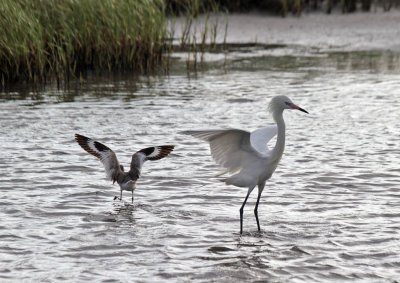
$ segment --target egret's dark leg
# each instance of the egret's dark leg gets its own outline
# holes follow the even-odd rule
[[[254,211],[255,216],[256,218],[258,229],[259,232],[260,230],[260,226],[258,216],[258,207],[261,195],[261,192],[259,191],[256,204]]]
[[[262,230],[260,228],[260,226],[258,216],[258,207],[260,200],[261,195],[265,185],[265,181],[263,184],[259,184],[258,187],[258,195],[257,200],[254,211],[255,216],[257,223],[258,231]]]
[[[242,229],[243,225],[243,210],[249,196],[251,192],[251,190],[249,190],[242,205],[240,209],[240,234],[242,234],[243,228]]]

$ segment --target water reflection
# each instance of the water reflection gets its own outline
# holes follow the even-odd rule
[[[333,71],[363,71],[383,73],[400,71],[400,53],[389,51],[364,51],[342,52],[326,52],[322,53],[317,50],[305,50],[299,46],[285,46],[275,45],[266,47],[260,43],[255,50],[274,50],[273,55],[265,52],[258,54],[252,50],[249,56],[242,56],[248,53],[248,49],[244,48],[229,49],[228,55],[224,60],[208,61],[203,62],[196,71],[187,72],[185,63],[176,59],[171,62],[171,76],[189,75],[189,79],[196,80],[199,74],[210,71],[215,74],[223,70],[222,74],[235,71],[264,71],[268,70],[277,72],[296,71],[308,71],[309,76],[315,73],[327,73]],[[73,102],[77,99],[83,99],[88,98],[93,99],[106,97],[110,99],[118,99],[122,96],[125,101],[129,101],[143,95],[157,96],[170,94],[162,82],[169,78],[162,75],[152,76],[138,76],[133,73],[100,76],[93,73],[88,73],[83,82],[72,82],[67,86],[60,88],[53,86],[35,87],[25,84],[12,86],[0,93],[0,101],[21,100],[32,100],[36,103],[63,102]],[[151,94],[141,92],[141,89],[148,89],[156,87],[157,91]],[[162,89],[157,89],[157,84],[162,85]],[[244,51],[238,53],[238,49]]]
[[[222,62],[212,62],[194,78],[185,76],[184,65],[175,66],[170,76],[161,76],[89,81],[80,88],[64,90],[48,87],[43,91],[2,92],[0,107],[0,139],[4,153],[0,157],[1,185],[0,236],[2,240],[0,278],[4,281],[84,281],[203,281],[328,281],[349,280],[372,281],[395,281],[399,276],[398,222],[400,217],[399,172],[397,164],[400,121],[397,116],[400,99],[397,94],[400,75],[397,54],[372,52],[362,54],[330,53],[302,56],[262,56],[225,63],[225,70],[213,68]],[[252,130],[273,123],[266,108],[270,97],[284,93],[313,113],[308,118],[286,112],[287,134],[286,151],[276,173],[268,183],[259,205],[259,215],[263,230],[258,233],[252,212],[257,196],[251,195],[244,213],[244,236],[239,236],[239,210],[246,190],[225,185],[213,176],[218,171],[210,157],[207,144],[177,133],[182,130],[218,127],[232,127]],[[96,160],[89,159],[73,140],[76,132],[94,136],[121,149],[118,157],[127,163],[132,153],[149,145],[174,143],[178,146],[169,159],[147,165],[138,182],[133,205],[112,200],[120,189],[107,181]]]

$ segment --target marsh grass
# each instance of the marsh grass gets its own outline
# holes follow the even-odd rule
[[[207,52],[224,52],[224,48],[228,30],[228,20],[227,13],[220,10],[220,7],[217,1],[211,0],[201,1],[195,0],[193,1],[174,1],[175,4],[180,4],[178,10],[181,17],[184,17],[184,22],[183,27],[179,34],[175,34],[174,21],[172,21],[170,30],[171,32],[171,38],[175,38],[175,43],[178,42],[180,44],[172,44],[170,47],[171,52],[183,52],[187,54],[186,65],[188,71],[195,71],[204,65],[204,57]],[[217,43],[217,34],[221,33],[221,18],[225,18],[224,38],[223,43]]]
[[[2,0],[0,4],[0,76],[2,85],[15,81],[28,81],[44,83],[50,80],[67,81],[73,76],[78,79],[88,70],[105,70],[109,71],[128,70],[134,70],[145,74],[160,65],[163,51],[167,47],[165,41],[167,33],[165,6],[161,0],[126,0],[122,1],[112,0]]]
[[[400,0],[289,0],[251,1],[205,0],[0,0],[0,80],[3,87],[8,84],[22,81],[43,84],[55,81],[59,84],[73,79],[83,81],[87,73],[118,72],[132,71],[143,74],[161,71],[169,71],[170,55],[173,51],[187,52],[187,68],[193,70],[203,63],[205,53],[210,52],[225,52],[228,21],[226,16],[224,24],[222,20],[227,11],[245,11],[254,7],[279,13],[283,16],[290,12],[299,15],[305,10],[326,6],[326,11],[330,12],[336,5],[349,12],[351,3],[362,3],[365,10],[370,8],[373,1],[375,9],[380,2],[386,10],[398,4]],[[177,14],[186,18],[182,34],[176,35],[173,27],[167,23]],[[225,32],[223,43],[217,41],[217,34]],[[202,13],[204,22],[199,25],[197,20]],[[174,45],[174,39],[178,38],[178,45]]]
[[[204,57],[207,52],[224,52],[226,39],[226,35],[228,30],[228,22],[226,19],[224,42],[217,47],[217,34],[220,27],[219,14],[214,14],[213,21],[210,21],[210,13],[206,13],[203,22],[199,24],[193,24],[193,19],[188,21],[183,30],[179,46],[173,46],[172,51],[187,52],[187,58],[186,65],[188,70],[196,70],[199,65],[203,66],[205,60]]]

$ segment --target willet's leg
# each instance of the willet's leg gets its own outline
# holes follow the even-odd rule
[[[115,195],[114,200],[119,199],[121,202],[122,200],[122,189],[120,192],[120,197],[116,196]]]
[[[133,193],[133,189],[132,191],[132,205],[133,203],[134,197]]]

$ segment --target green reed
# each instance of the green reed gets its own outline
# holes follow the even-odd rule
[[[0,4],[0,77],[3,86],[9,82],[22,80],[43,83],[49,80],[66,81],[72,76],[81,76],[82,72],[89,70],[135,70],[144,73],[150,71],[160,64],[167,34],[165,7],[162,0],[6,0],[2,0]]]
[[[336,6],[341,6],[344,12],[351,12],[355,3],[362,3],[362,10],[371,10],[371,0],[318,0],[314,1],[296,0],[272,0],[268,1],[244,0],[231,1],[227,0],[0,0],[0,79],[3,87],[11,82],[24,81],[43,83],[50,81],[65,82],[73,78],[82,79],[87,71],[133,71],[143,73],[168,69],[170,51],[178,49],[173,44],[174,30],[168,27],[167,16],[183,14],[187,20],[180,40],[180,50],[188,52],[188,68],[196,68],[199,54],[201,64],[205,52],[213,52],[222,47],[216,43],[217,31],[221,23],[218,16],[223,11],[242,11],[247,9],[258,8],[276,12],[284,16],[290,12],[299,16],[305,9],[310,10],[326,7],[328,13]],[[397,6],[400,0],[374,0],[375,9],[379,2],[388,11],[392,6]],[[203,29],[197,34],[194,22],[199,14],[205,14]],[[226,20],[223,48],[225,47],[228,24]],[[216,15],[216,21],[210,21],[210,15]]]
[[[169,11],[173,7],[173,11],[168,14],[177,14],[183,16],[185,20],[183,26],[181,33],[175,35],[175,29],[174,27],[175,21],[171,21],[172,24],[170,30],[172,33],[171,37],[176,36],[179,41],[179,45],[171,45],[171,51],[186,52],[187,54],[186,65],[188,71],[197,71],[199,64],[203,66],[205,61],[204,56],[207,52],[221,52],[225,45],[228,29],[228,20],[225,16],[225,29],[224,40],[222,44],[217,44],[217,34],[219,33],[220,25],[220,18],[222,14],[227,14],[222,12],[219,5],[216,0],[195,0],[191,1],[177,0],[172,0],[167,7]]]

